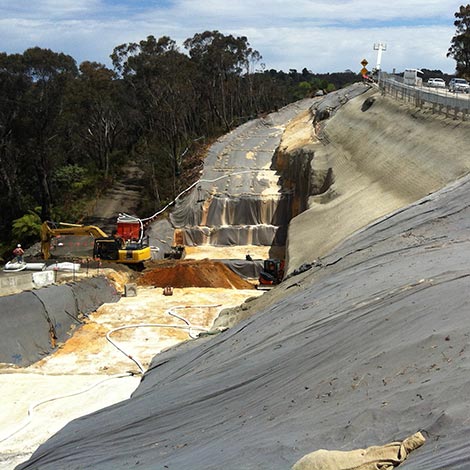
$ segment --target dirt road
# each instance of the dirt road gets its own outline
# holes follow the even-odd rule
[[[122,176],[116,180],[112,187],[107,190],[96,202],[91,215],[85,218],[84,223],[101,227],[107,233],[111,233],[115,227],[117,218],[120,213],[127,213],[133,215],[138,215],[139,208],[143,189],[143,170],[134,162],[129,162],[122,170]]]

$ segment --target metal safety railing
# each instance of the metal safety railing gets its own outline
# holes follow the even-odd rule
[[[378,85],[383,94],[387,94],[395,98],[418,108],[431,110],[433,114],[442,114],[450,118],[466,120],[470,118],[470,94],[465,93],[451,92],[446,89],[431,88],[422,85],[414,86],[406,84],[401,82],[402,78],[381,72],[378,79]]]

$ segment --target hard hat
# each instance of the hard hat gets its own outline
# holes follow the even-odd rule
[[[18,244],[17,247],[20,248],[21,246],[21,244]]]

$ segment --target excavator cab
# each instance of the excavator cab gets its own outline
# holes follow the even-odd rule
[[[94,240],[93,258],[105,261],[114,261],[126,264],[137,264],[151,259],[151,255],[150,248],[140,243],[131,243],[123,244],[121,239],[113,237],[108,237],[104,238],[99,238]]]
[[[115,261],[119,259],[119,251],[121,247],[121,241],[113,237],[107,237],[105,238],[101,238],[95,239],[94,243],[93,254],[93,258],[98,258],[102,260],[109,260]]]

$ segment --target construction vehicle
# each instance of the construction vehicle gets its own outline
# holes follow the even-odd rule
[[[93,254],[93,258],[105,261],[109,261],[133,265],[137,265],[151,259],[151,251],[149,245],[143,241],[143,233],[142,224],[137,220],[118,221],[117,227],[112,236],[108,236],[103,230],[98,227],[90,225],[83,225],[64,223],[44,222],[41,227],[41,250],[44,260],[50,259],[51,240],[55,237],[60,236],[90,236],[94,238]]]
[[[173,245],[175,246],[171,246],[170,251],[165,253],[164,254],[164,259],[181,259],[185,257],[185,249],[184,245]]]
[[[259,278],[259,283],[256,289],[263,290],[269,290],[281,282],[284,276],[284,260],[273,258],[264,260],[263,269],[260,273]]]

